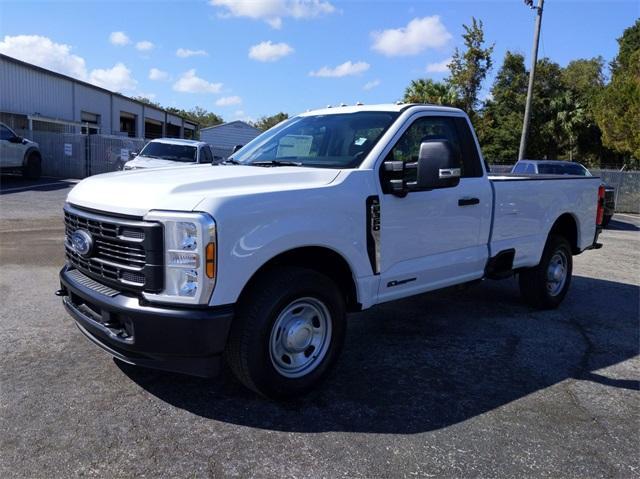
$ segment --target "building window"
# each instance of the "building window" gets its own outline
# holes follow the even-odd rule
[[[101,116],[98,114],[87,112],[81,111],[81,122],[84,124],[81,129],[82,134],[90,134],[90,135],[99,133],[100,122]]]
[[[170,138],[179,138],[180,136],[180,126],[167,123],[167,131],[166,136]]]
[[[136,130],[137,116],[133,114],[126,112],[120,111],[120,132],[126,133],[128,137],[136,137]]]
[[[149,139],[161,138],[163,135],[163,123],[159,121],[146,118],[145,121],[145,131],[144,138]]]

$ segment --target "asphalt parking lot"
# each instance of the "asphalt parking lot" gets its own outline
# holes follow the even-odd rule
[[[350,318],[345,349],[335,373],[313,395],[285,404],[272,403],[245,391],[226,370],[219,379],[205,380],[136,368],[116,362],[81,336],[53,293],[58,288],[57,273],[63,262],[61,207],[73,182],[42,179],[36,185],[8,176],[1,180],[0,211],[0,477],[308,477],[640,477],[639,311],[640,297],[640,216],[617,215],[601,237],[604,248],[575,257],[573,285],[561,308],[546,313],[532,310],[520,302],[516,280],[488,281],[466,290],[455,289],[380,306]]]

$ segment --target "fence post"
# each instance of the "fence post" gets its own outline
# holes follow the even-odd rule
[[[90,157],[91,157],[90,150],[91,150],[90,145],[89,136],[90,138],[88,124],[86,128],[85,143],[85,177],[91,176]]]

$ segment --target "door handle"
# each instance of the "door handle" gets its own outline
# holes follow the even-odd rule
[[[476,205],[480,203],[480,200],[477,198],[462,198],[458,200],[458,204],[459,206],[463,206]]]

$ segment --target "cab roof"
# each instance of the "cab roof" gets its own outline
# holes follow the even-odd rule
[[[170,144],[179,145],[196,146],[201,145],[205,145],[208,143],[201,141],[187,139],[169,138],[157,138],[152,140],[152,142]]]
[[[428,104],[406,103],[388,103],[386,104],[359,105],[329,106],[325,108],[308,111],[300,114],[299,116],[309,116],[353,113],[366,111],[367,112],[394,112],[399,113],[411,109],[443,112],[462,113],[462,110],[457,108]]]

